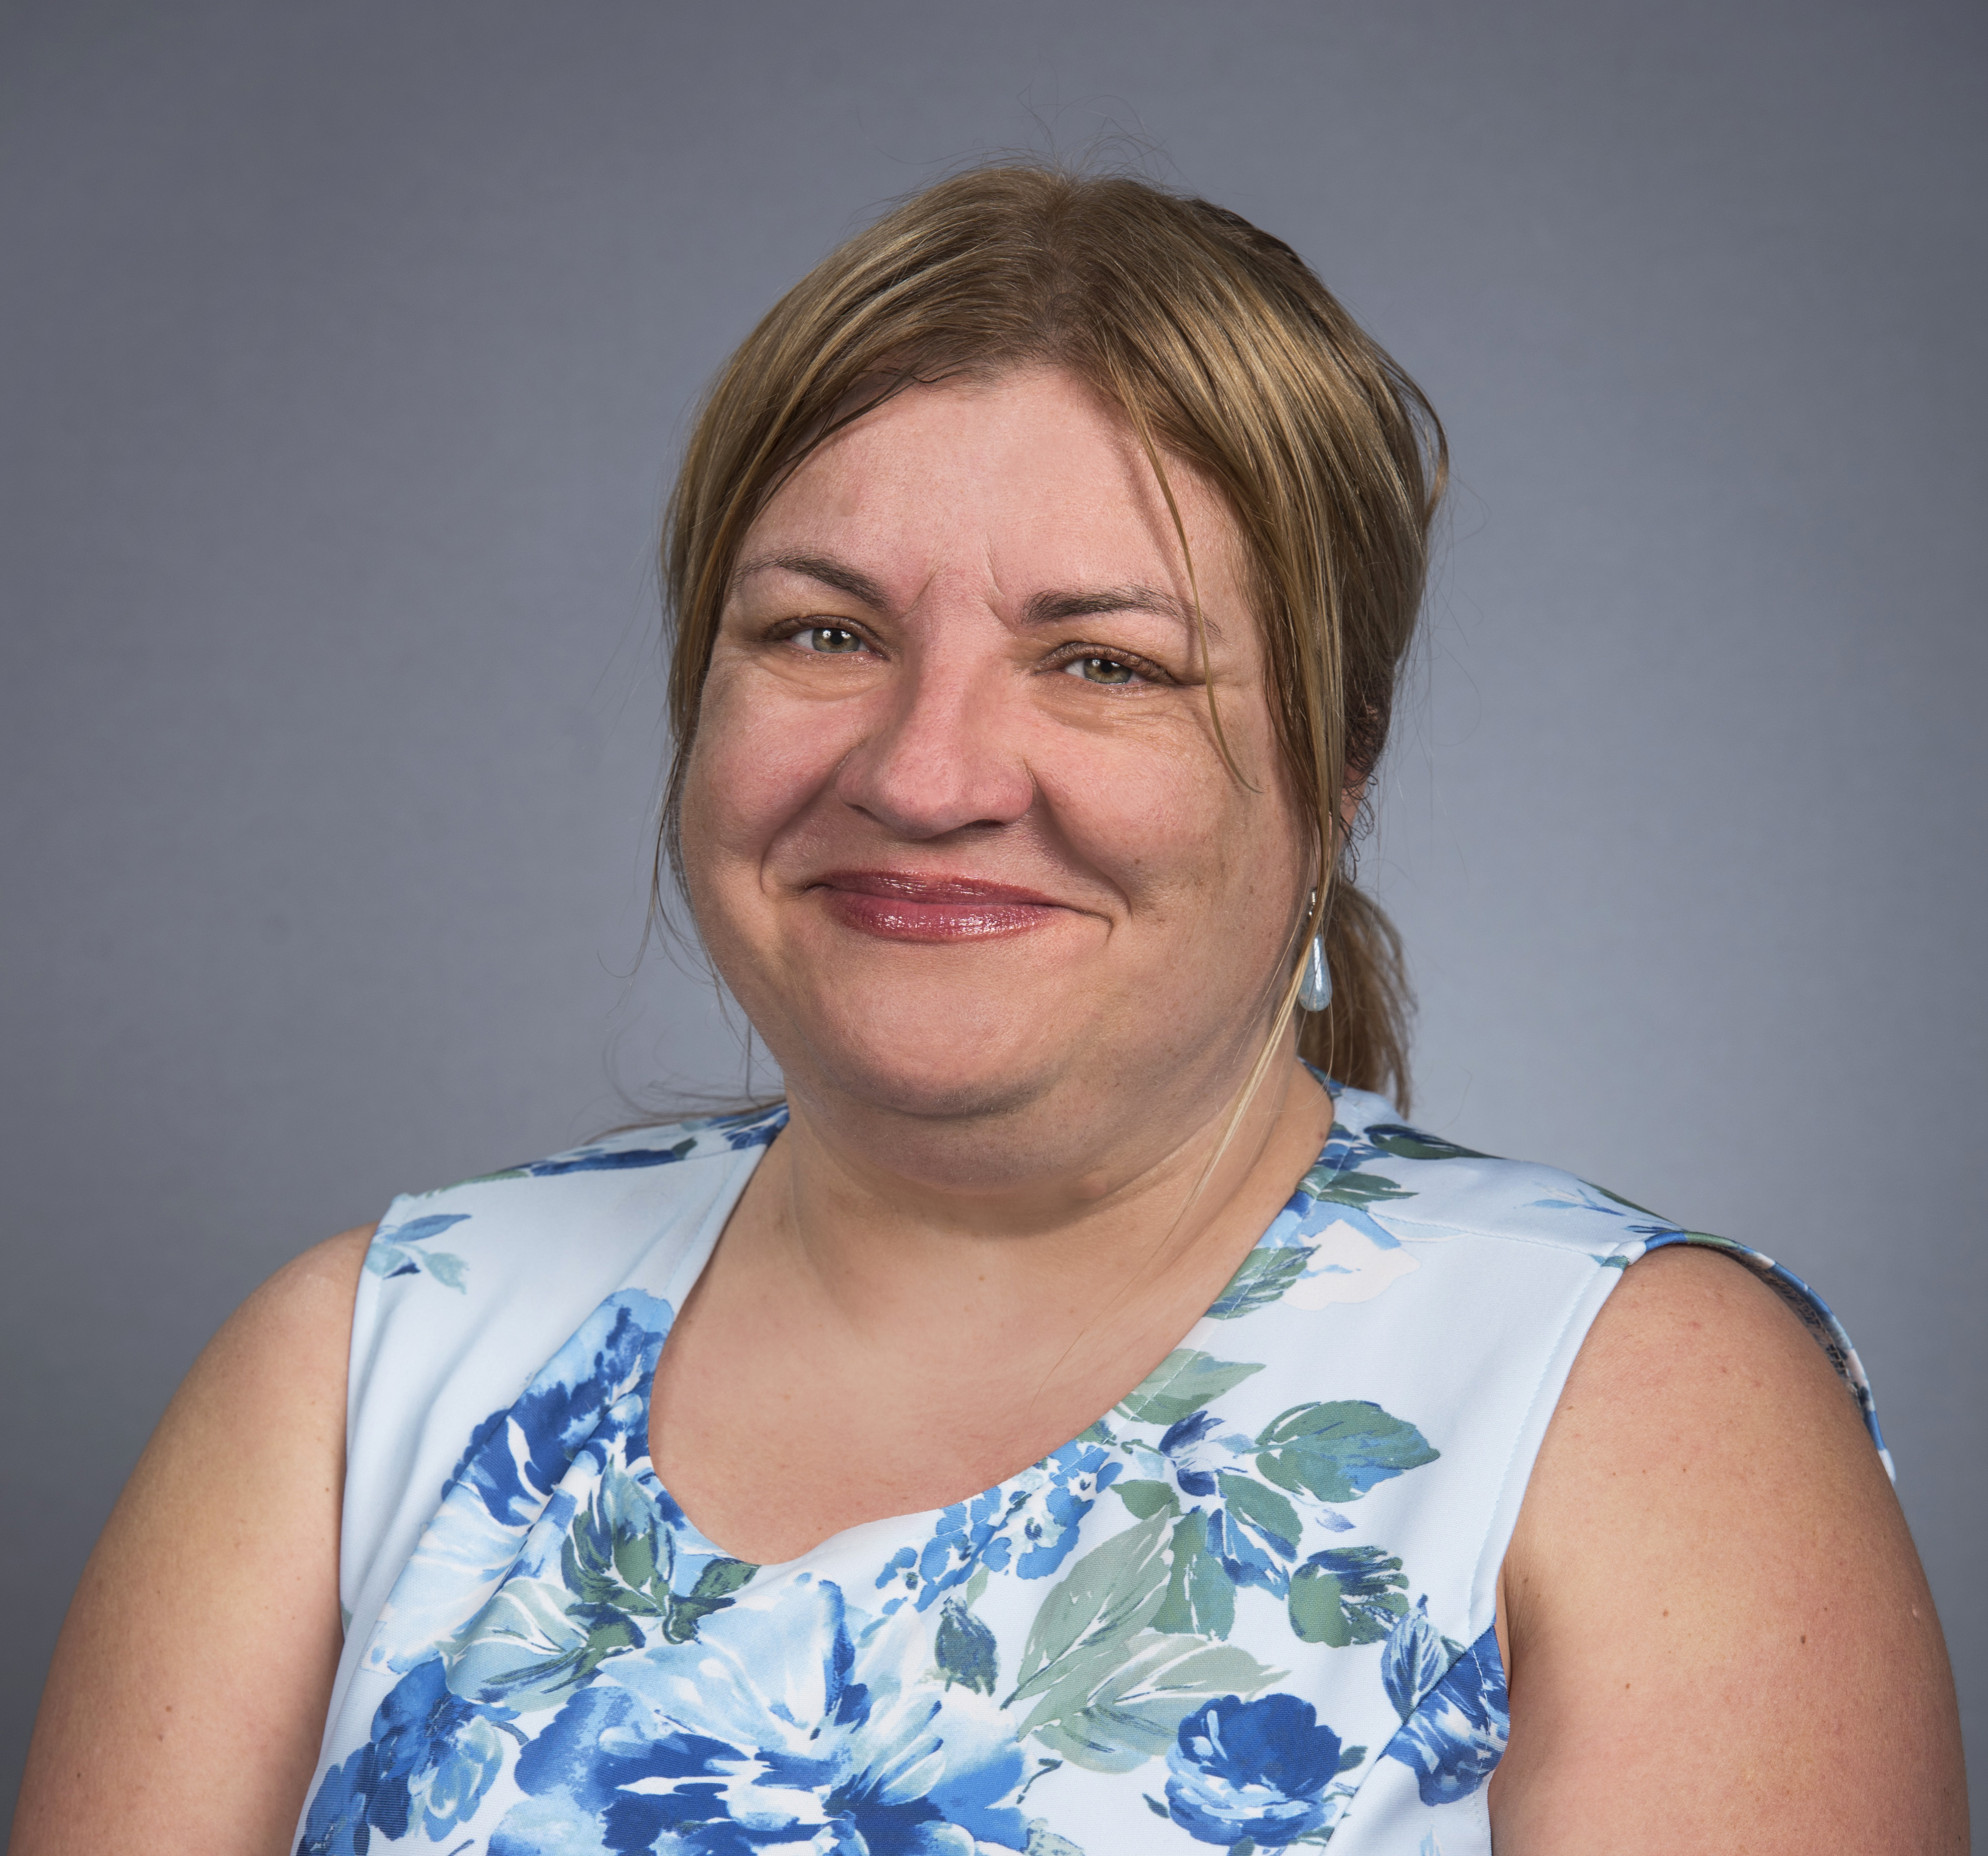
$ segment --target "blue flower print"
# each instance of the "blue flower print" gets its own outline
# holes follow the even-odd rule
[[[1201,1498],[1216,1494],[1216,1478],[1220,1471],[1232,1467],[1240,1455],[1253,1450],[1253,1440],[1240,1434],[1212,1436],[1220,1421],[1212,1413],[1202,1409],[1170,1426],[1160,1440],[1159,1450],[1169,1461],[1175,1482],[1185,1494]]]
[[[1181,1723],[1175,1746],[1168,1751],[1167,1808],[1172,1818],[1199,1841],[1229,1848],[1246,1839],[1258,1847],[1280,1848],[1329,1830],[1347,1793],[1334,1783],[1345,1763],[1340,1736],[1318,1721],[1314,1705],[1290,1694],[1276,1693],[1245,1703],[1232,1695],[1210,1701]]]
[[[486,1709],[462,1702],[448,1688],[438,1656],[419,1664],[397,1684],[375,1712],[370,1740],[326,1775],[311,1804],[298,1856],[364,1856],[375,1831],[388,1841],[400,1840],[417,1827],[434,1841],[472,1816],[502,1765],[506,1743],[498,1725],[511,1719],[508,1710]]]
[[[1121,1475],[1124,1465],[1108,1447],[1080,1440],[1065,1445],[1006,1482],[942,1511],[923,1549],[903,1549],[888,1563],[877,1582],[880,1588],[899,1583],[915,1594],[918,1608],[925,1610],[980,1567],[1030,1580],[1046,1577],[1060,1569],[1077,1544],[1082,1522],[1100,1493]]]
[[[1440,1681],[1452,1664],[1462,1654],[1462,1647],[1439,1633],[1428,1616],[1428,1600],[1426,1595],[1394,1626],[1383,1648],[1381,1670],[1384,1688],[1398,1715],[1406,1722],[1424,1698]]]
[[[1377,1483],[1435,1458],[1417,1431],[1370,1404],[1294,1407],[1256,1438],[1220,1429],[1222,1420],[1205,1410],[1176,1421],[1161,1436],[1156,1453],[1187,1512],[1204,1513],[1207,1547],[1236,1587],[1258,1587],[1281,1598],[1289,1593],[1307,1520],[1327,1531],[1344,1532],[1353,1526],[1323,1499],[1356,1499]],[[1143,1448],[1128,1438],[1124,1447],[1138,1456]]]
[[[1171,1425],[1161,1438],[1158,1453],[1165,1458],[1187,1512],[1204,1513],[1206,1547],[1236,1586],[1255,1586],[1281,1595],[1288,1587],[1290,1562],[1298,1550],[1303,1523],[1290,1501],[1237,1468],[1256,1448],[1254,1440],[1242,1434],[1219,1432],[1219,1418],[1202,1410]]]
[[[542,1516],[554,1523],[542,1539],[555,1549],[573,1513],[573,1497],[559,1491],[579,1458],[587,1458],[581,1480],[591,1483],[608,1467],[646,1454],[646,1387],[672,1318],[668,1305],[638,1290],[623,1290],[604,1299],[510,1407],[491,1414],[478,1425],[442,1496],[435,1518],[401,1573],[365,1654],[366,1667],[404,1671],[466,1624],[507,1577],[540,1570],[536,1562],[521,1567],[519,1556]]]
[[[559,1705],[607,1662],[641,1651],[653,1638],[677,1644],[690,1641],[710,1614],[727,1608],[758,1569],[727,1556],[684,1550],[677,1528],[681,1513],[656,1487],[610,1463],[588,1485],[586,1475],[570,1476],[519,1551],[515,1567],[484,1607],[441,1651],[451,1687],[464,1697],[533,1715]]]
[[[1494,1631],[1488,1629],[1456,1662],[1412,1714],[1384,1752],[1415,1770],[1422,1802],[1432,1807],[1455,1802],[1469,1797],[1486,1783],[1503,1754],[1509,1733],[1508,1691]]]
[[[769,1144],[787,1124],[790,1113],[786,1102],[782,1100],[762,1109],[747,1111],[736,1115],[715,1118],[708,1123],[688,1125],[715,1133],[721,1133],[729,1149],[736,1152]]]
[[[615,1680],[579,1692],[519,1758],[516,1776],[528,1800],[509,1813],[489,1845],[493,1856],[534,1856],[578,1849],[739,1856],[761,1848],[906,1853],[904,1856],[950,1856],[956,1850],[1024,1848],[1029,1827],[1018,1806],[1025,1761],[993,1702],[967,1687],[935,1688],[922,1679],[933,1652],[924,1621],[910,1607],[867,1627],[847,1610],[835,1584],[802,1576],[765,1593],[749,1593],[706,1624],[695,1644],[615,1665]]]
[[[645,1390],[671,1321],[669,1307],[640,1291],[624,1290],[607,1298],[562,1347],[513,1405],[489,1416],[472,1434],[451,1479],[473,1491],[493,1518],[516,1524],[535,1519],[549,1495],[583,1447],[598,1451],[624,1438],[646,1414]]]
[[[788,1121],[787,1106],[783,1102],[766,1108],[727,1116],[693,1119],[678,1125],[683,1131],[677,1140],[650,1146],[620,1145],[604,1140],[485,1177],[489,1180],[555,1177],[597,1172],[615,1172],[671,1165],[715,1149],[736,1152],[769,1144]]]
[[[1090,1856],[1166,1848],[1228,1856],[1312,1856],[1357,1841],[1402,1856],[1483,1850],[1486,1788],[1507,1735],[1504,1676],[1490,1635],[1469,1648],[1470,1578],[1490,1509],[1523,1465],[1521,1426],[1564,1338],[1568,1296],[1592,1301],[1648,1248],[1702,1239],[1547,1169],[1483,1160],[1404,1126],[1375,1099],[1341,1092],[1330,1143],[1195,1329],[1075,1441],[969,1501],[848,1531],[791,1564],[761,1569],[728,1556],[687,1520],[647,1460],[647,1387],[674,1312],[644,1287],[685,1279],[711,1216],[784,1124],[780,1109],[611,1136],[495,1183],[396,1203],[363,1278],[346,1598],[353,1644],[325,1730],[324,1771],[298,1829],[305,1856]],[[1790,1299],[1854,1387],[1856,1362],[1825,1312],[1765,1257],[1733,1251]]]
[[[691,1156],[697,1143],[688,1138],[660,1147],[588,1147],[508,1170],[494,1178],[555,1177],[583,1173],[643,1169],[679,1162]]]

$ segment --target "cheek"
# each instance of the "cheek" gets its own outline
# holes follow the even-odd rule
[[[1075,855],[1110,874],[1139,915],[1174,932],[1232,934],[1244,916],[1263,915],[1277,936],[1294,882],[1292,829],[1280,786],[1257,775],[1254,792],[1238,782],[1197,728],[1186,728],[1172,741],[1125,743],[1119,752],[1080,754],[1067,758],[1053,781],[1041,779],[1053,814]],[[1257,754],[1243,764],[1256,773],[1263,757]]]
[[[756,869],[778,834],[807,808],[833,776],[842,747],[819,712],[803,717],[786,714],[775,693],[753,689],[751,672],[723,674],[715,666],[706,687],[685,784],[682,819],[684,855],[693,896]]]

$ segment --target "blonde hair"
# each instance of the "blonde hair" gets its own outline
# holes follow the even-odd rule
[[[1220,492],[1238,527],[1263,636],[1283,770],[1324,874],[1308,919],[1297,923],[1277,1025],[1294,1008],[1297,950],[1322,931],[1334,987],[1330,1006],[1300,1019],[1300,1052],[1346,1082],[1406,1099],[1408,998],[1398,936],[1378,906],[1352,885],[1351,823],[1386,741],[1397,674],[1412,636],[1426,573],[1428,531],[1447,468],[1442,428],[1418,389],[1361,330],[1290,248],[1227,210],[1131,178],[1010,164],[965,171],[925,190],[838,248],[779,300],[732,357],[711,390],[694,428],[666,521],[663,584],[674,648],[668,694],[674,745],[656,866],[659,897],[664,860],[681,876],[679,810],[715,635],[741,540],[764,503],[814,447],[908,386],[1036,364],[1070,371],[1124,416],[1145,450],[1180,531],[1162,456],[1184,461]]]

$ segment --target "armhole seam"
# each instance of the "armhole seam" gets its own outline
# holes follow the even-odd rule
[[[1793,1313],[1829,1362],[1841,1384],[1858,1406],[1865,1427],[1891,1483],[1896,1485],[1896,1467],[1882,1434],[1868,1374],[1848,1333],[1827,1302],[1804,1280],[1765,1253],[1737,1241],[1704,1232],[1676,1229],[1646,1241],[1632,1263],[1658,1250],[1684,1246],[1722,1255],[1749,1270]]]
[[[1479,1601],[1484,1606],[1482,1629],[1473,1630],[1469,1641],[1496,1626],[1497,1580],[1537,1458],[1562,1390],[1588,1332],[1630,1264],[1639,1259],[1643,1250],[1640,1240],[1585,1254],[1604,1281],[1578,1288],[1545,1351],[1501,1467],[1489,1515],[1474,1560],[1466,1615],[1470,1624],[1476,1624]],[[1523,1475],[1516,1474],[1523,1455]]]

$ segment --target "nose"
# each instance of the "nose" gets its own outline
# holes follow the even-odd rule
[[[1022,750],[1022,729],[1009,666],[997,662],[972,662],[962,654],[918,652],[891,690],[889,706],[874,728],[844,757],[834,784],[837,798],[901,838],[922,842],[963,829],[1013,824],[1025,815],[1035,800],[1035,785]]]

